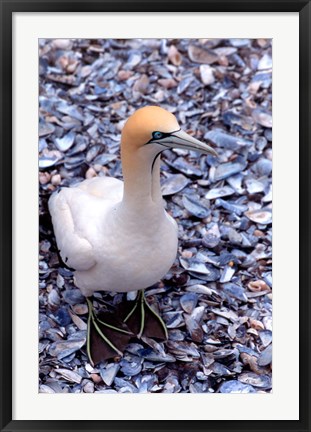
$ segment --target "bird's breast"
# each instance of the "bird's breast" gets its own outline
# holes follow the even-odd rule
[[[151,213],[147,216],[141,213],[133,217],[118,211],[117,205],[107,214],[102,226],[100,236],[92,240],[96,250],[97,262],[96,266],[88,272],[76,272],[76,282],[83,292],[84,287],[94,291],[101,290],[124,292],[145,288],[157,282],[165,275],[172,265],[176,257],[178,241],[176,224],[164,211]]]

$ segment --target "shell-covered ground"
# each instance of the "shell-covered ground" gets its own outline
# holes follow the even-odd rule
[[[39,184],[40,202],[39,299],[39,390],[44,393],[110,393],[139,392],[164,393],[271,392],[272,352],[272,51],[271,39],[211,39],[47,40],[39,40]],[[72,272],[59,263],[47,202],[53,191],[95,176],[111,176],[123,179],[119,150],[120,132],[125,121],[134,111],[145,105],[158,105],[174,113],[183,129],[200,140],[213,143],[219,154],[218,158],[181,150],[163,152],[161,179],[166,209],[177,221],[179,228],[179,250],[175,263],[164,279],[146,291],[148,302],[159,310],[169,330],[169,341],[160,343],[152,339],[132,339],[122,357],[109,360],[92,367],[86,355],[86,335],[87,307],[85,299],[74,285]],[[126,298],[125,294],[100,292],[95,294],[94,306],[112,308]]]

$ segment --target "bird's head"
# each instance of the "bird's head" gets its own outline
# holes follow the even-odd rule
[[[153,152],[151,149],[154,148],[154,153],[158,153],[168,148],[179,148],[189,150],[194,150],[203,153],[217,156],[216,151],[208,145],[198,140],[181,130],[176,118],[173,114],[162,108],[155,106],[146,106],[136,111],[127,121],[123,129],[121,141],[123,149],[125,147],[130,151],[134,151],[145,148]]]

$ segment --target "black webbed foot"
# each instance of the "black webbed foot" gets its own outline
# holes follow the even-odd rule
[[[144,336],[161,340],[167,340],[168,336],[166,325],[162,319],[152,307],[148,303],[146,299],[144,294],[144,290],[141,290],[137,296],[136,300],[133,302],[126,302],[123,314],[124,318],[123,320],[134,334],[136,334],[139,339]]]
[[[87,297],[87,302],[89,311],[87,331],[87,353],[90,361],[93,366],[98,363],[117,356],[122,356],[124,350],[133,334],[129,329],[126,324],[119,319],[117,315],[110,312],[105,312],[101,311],[96,314],[93,308],[91,300]]]

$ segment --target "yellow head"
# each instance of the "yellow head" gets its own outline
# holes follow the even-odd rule
[[[182,131],[174,115],[161,107],[153,106],[146,106],[136,111],[126,122],[122,132],[121,141],[121,145],[122,151],[137,151],[145,146],[150,149],[150,145],[154,147],[156,151],[163,150],[167,148],[181,148],[200,151],[200,152],[218,155],[213,149],[206,144],[199,141]]]
[[[176,117],[171,113],[157,106],[147,106],[137,110],[127,121],[122,131],[122,137],[121,139],[122,145],[130,146],[134,150],[139,148],[145,145],[152,139],[155,132],[169,133],[180,129]]]

